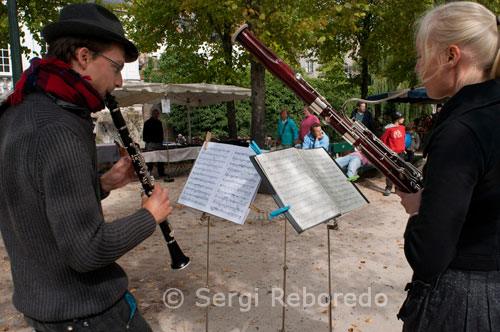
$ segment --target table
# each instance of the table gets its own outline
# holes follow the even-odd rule
[[[178,148],[166,150],[159,150],[144,152],[142,154],[146,162],[177,162],[196,159],[202,147],[200,146],[193,146],[195,147]]]
[[[193,146],[195,147],[178,148],[166,150],[159,150],[144,152],[141,153],[146,162],[176,162],[196,159],[201,149],[201,146]],[[110,162],[117,162],[121,157],[117,148],[116,144],[96,144],[97,152],[97,158],[99,163]]]

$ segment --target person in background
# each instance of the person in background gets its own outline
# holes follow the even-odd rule
[[[270,136],[266,134],[265,139],[265,145],[266,149],[270,150],[272,146],[272,140],[271,136]]]
[[[176,140],[176,143],[181,145],[185,145],[187,142],[186,143],[186,139],[182,134],[178,134],[178,136]]]
[[[414,156],[417,149],[419,148],[420,144],[420,139],[418,133],[415,132],[415,126],[413,125],[408,125],[406,128],[406,138],[405,142],[406,160],[407,161],[411,163],[413,162]],[[407,141],[409,142],[407,146]]]
[[[396,153],[400,158],[405,159],[405,128],[402,124],[404,123],[404,117],[402,113],[396,111],[391,117],[392,123],[388,124],[385,128],[385,130],[381,137],[381,141],[388,147]],[[389,196],[391,192],[393,187],[393,183],[386,177],[386,185],[385,190],[383,194],[385,196]]]
[[[436,112],[434,112],[424,119],[424,135],[423,140],[424,144],[425,144],[434,124],[436,120],[438,115],[442,108],[442,104],[438,104],[436,108]]]
[[[409,131],[409,127],[408,124],[405,128],[406,133],[405,136],[405,151],[408,148],[411,143],[411,134],[410,136],[408,129]]]
[[[351,179],[355,177],[358,169],[362,166],[371,165],[370,161],[360,152],[353,152],[345,156],[334,159],[341,168],[347,167],[347,172],[346,174],[348,179]]]
[[[304,141],[302,144],[302,149],[306,149],[323,148],[328,152],[329,146],[329,139],[325,132],[322,129],[320,123],[313,123],[310,128],[310,132],[304,137]]]
[[[283,109],[280,114],[280,119],[278,120],[277,135],[276,143],[277,145],[277,149],[281,149],[291,147],[299,143],[299,134],[298,129],[294,121],[289,117],[289,113],[287,109]]]
[[[151,118],[144,122],[143,131],[143,139],[146,144],[146,150],[160,150],[164,148],[163,145],[164,136],[163,135],[163,126],[161,120],[159,120],[159,115],[160,113],[158,109],[154,109],[151,114]],[[153,163],[147,163],[147,167],[151,173],[155,164],[157,167],[158,175],[161,177],[165,176],[165,172],[163,162],[157,162]]]
[[[430,97],[436,99],[450,97],[436,117],[423,151],[427,159],[423,172],[423,189],[416,193],[397,192],[409,217],[404,236],[404,253],[413,271],[412,283],[407,284],[408,296],[398,315],[404,322],[403,331],[478,332],[500,331],[500,303],[498,297],[500,293],[500,143],[500,79],[499,18],[484,6],[474,2],[451,2],[436,7],[428,12],[418,21],[416,40],[417,60],[415,71]]]
[[[314,123],[320,124],[320,122],[316,115],[313,115],[309,107],[310,106],[304,106],[303,110],[304,118],[301,122],[300,127],[299,134],[299,138],[300,142],[303,142],[304,138],[310,131],[311,125]]]
[[[359,121],[364,125],[374,134],[376,134],[376,130],[375,123],[373,117],[371,113],[367,108],[365,102],[358,102],[357,104],[357,108],[353,111],[351,115],[351,119]]]
[[[16,85],[16,89],[0,107],[0,217],[0,231],[9,256],[14,287],[13,304],[23,315],[29,326],[39,332],[58,331],[119,331],[146,332],[152,330],[140,313],[133,297],[127,290],[128,280],[126,272],[115,262],[154,233],[157,224],[165,220],[172,210],[167,191],[156,184],[150,197],[143,195],[141,208],[129,215],[112,221],[105,221],[101,201],[113,190],[124,186],[136,177],[130,157],[123,157],[106,173],[99,177],[97,169],[97,156],[91,115],[104,109],[104,96],[122,85],[121,71],[125,63],[135,61],[139,55],[137,49],[125,36],[119,19],[107,9],[94,3],[74,3],[61,8],[59,20],[44,27],[41,34],[48,44],[47,59],[35,58]]]

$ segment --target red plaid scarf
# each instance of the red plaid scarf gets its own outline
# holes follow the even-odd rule
[[[33,58],[30,66],[22,75],[20,79],[15,86],[15,90],[3,103],[3,110],[10,105],[15,105],[22,102],[23,96],[38,88],[56,95],[60,98],[76,105],[90,109],[93,112],[98,112],[104,108],[104,100],[99,94],[87,81],[92,79],[88,76],[82,76],[73,70],[69,64],[68,64],[54,57],[47,59]]]

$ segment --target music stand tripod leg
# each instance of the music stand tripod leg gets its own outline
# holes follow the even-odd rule
[[[328,243],[327,247],[328,251],[328,280],[329,300],[328,302],[329,308],[328,312],[329,316],[329,332],[332,332],[333,325],[332,318],[332,298],[331,277],[331,255],[330,234],[330,230],[338,230],[338,224],[336,219],[334,217],[334,223],[333,225],[327,224],[327,243]]]
[[[284,302],[282,313],[282,325],[281,329],[277,330],[280,332],[286,332],[285,327],[286,305],[287,307],[286,300],[286,284],[287,268],[288,270],[287,263],[287,221],[285,217],[284,220],[284,254],[283,275],[283,298]]]
[[[207,253],[206,257],[207,261],[206,272],[206,288],[209,292],[210,291],[209,284],[209,255],[210,235],[210,215],[209,215],[204,212],[203,213],[200,219],[203,221],[206,220],[207,222]],[[205,318],[206,324],[206,332],[208,332],[208,325],[209,313],[210,305],[207,305],[206,308]]]

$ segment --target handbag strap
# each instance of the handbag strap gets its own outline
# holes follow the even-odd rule
[[[285,123],[283,127],[281,135],[278,136],[278,140],[279,138],[280,140],[283,135],[286,127],[288,123],[288,118],[286,122],[285,120]]]

